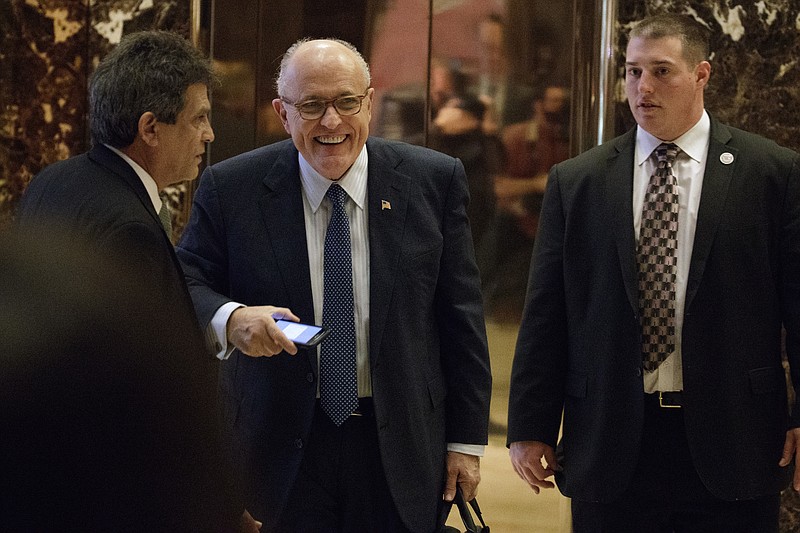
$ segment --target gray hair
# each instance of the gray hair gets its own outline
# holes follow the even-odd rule
[[[699,22],[687,15],[665,13],[645,18],[636,24],[630,32],[629,36],[631,39],[636,37],[654,39],[673,37],[679,38],[682,43],[683,56],[689,64],[695,65],[708,59],[710,51],[709,46],[709,30]]]
[[[279,70],[275,84],[276,89],[279,96],[285,95],[286,81],[286,73],[289,64],[294,55],[301,46],[316,39],[306,37],[300,39],[290,46],[284,54],[281,61]],[[323,40],[337,43],[345,47],[353,53],[356,59],[357,64],[361,70],[367,86],[371,85],[371,76],[369,66],[362,55],[354,45],[341,39],[333,38],[321,39]]]
[[[185,104],[184,95],[189,86],[200,83],[206,85],[209,91],[218,83],[209,60],[187,40],[178,34],[162,31],[144,31],[127,35],[100,63],[91,78],[89,88],[89,107],[91,135],[94,144],[104,143],[121,149],[132,144],[137,135],[139,118],[146,112],[152,112],[160,122],[174,124]]]

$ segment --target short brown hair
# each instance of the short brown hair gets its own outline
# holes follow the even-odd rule
[[[654,39],[673,37],[678,37],[682,41],[683,56],[689,64],[695,65],[709,58],[709,30],[699,22],[687,15],[667,13],[648,17],[638,22],[629,33],[630,40],[636,37]]]

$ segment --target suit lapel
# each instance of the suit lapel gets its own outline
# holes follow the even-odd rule
[[[133,190],[142,204],[153,220],[161,227],[161,223],[152,201],[140,178],[129,164],[119,156],[104,145],[96,145],[89,152],[89,158],[106,168],[113,173],[118,176],[125,182],[127,186]]]
[[[367,197],[368,204],[370,257],[370,359],[373,364],[377,358],[388,311],[397,274],[409,198],[411,181],[410,177],[395,170],[401,159],[391,148],[379,140],[371,138],[367,145],[369,155]]]
[[[314,314],[313,299],[311,285],[301,181],[299,177],[299,167],[297,151],[287,143],[287,147],[277,159],[263,180],[263,195],[258,198],[258,202],[268,240],[272,247],[280,273],[289,298],[289,306],[293,312],[304,320],[313,320]],[[316,350],[307,350],[312,369],[317,369]]]
[[[685,309],[689,309],[703,275],[706,262],[715,235],[718,229],[724,205],[726,201],[729,187],[735,169],[738,156],[738,149],[727,146],[731,136],[729,130],[723,125],[712,118],[710,139],[706,165],[703,181],[696,228],[687,286]],[[719,157],[724,153],[730,153],[733,157],[733,164],[722,164]]]
[[[635,252],[636,248],[632,204],[634,152],[636,127],[617,140],[613,152],[608,161],[608,169],[606,173],[607,185],[611,209],[611,219],[614,226],[613,230],[615,237],[622,276],[629,301],[634,312],[638,313],[638,278]]]
[[[88,154],[89,158],[105,168],[118,177],[133,191],[152,221],[164,238],[164,245],[173,263],[173,267],[168,274],[173,281],[174,288],[182,298],[188,314],[199,331],[200,327],[197,322],[192,301],[183,277],[183,271],[170,238],[163,230],[162,224],[151,199],[142,181],[130,165],[118,155],[103,145],[95,145]]]

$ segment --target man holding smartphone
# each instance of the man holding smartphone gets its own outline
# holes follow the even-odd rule
[[[282,59],[273,106],[291,138],[208,167],[202,176],[189,224],[178,248],[199,318],[223,358],[220,382],[231,449],[244,482],[248,508],[264,525],[264,531],[434,531],[442,500],[452,500],[458,484],[468,500],[474,497],[479,480],[479,458],[487,441],[491,380],[478,274],[466,212],[468,193],[464,167],[458,160],[427,149],[368,137],[374,94],[366,61],[349,42],[326,40],[299,40]],[[296,356],[248,357],[279,348],[274,317],[324,325],[332,331],[317,349],[301,349]],[[274,309],[258,307],[268,301],[294,312],[272,317]]]

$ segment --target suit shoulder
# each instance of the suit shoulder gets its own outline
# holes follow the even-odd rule
[[[147,220],[148,213],[134,190],[119,176],[91,160],[85,153],[50,165],[41,171],[29,184],[18,206],[17,213],[18,222],[24,224],[30,221],[49,221],[56,220],[65,225],[77,228],[110,228],[132,220]]]
[[[291,139],[286,139],[245,152],[213,164],[211,168],[216,173],[236,175],[243,170],[251,170],[255,168],[269,169],[272,164],[281,158],[294,154],[295,158],[297,152],[293,144]]]
[[[124,195],[124,184],[113,174],[93,161],[85,153],[49,165],[37,174],[27,186],[19,205],[20,211],[30,209],[35,205],[39,208],[47,206],[59,206],[66,207],[72,205],[90,203],[96,199],[110,202],[115,196]]]
[[[588,149],[580,154],[555,165],[559,172],[570,174],[595,174],[599,169],[604,168],[605,162],[616,157],[625,150],[633,151],[634,146],[632,142],[628,143],[628,133],[593,147]]]
[[[415,145],[400,141],[383,139],[376,137],[370,137],[367,142],[367,148],[371,155],[388,160],[397,159],[398,162],[415,164],[418,163],[428,166],[444,166],[451,169],[455,162],[455,158],[451,156],[435,150],[426,147]]]
[[[798,152],[789,148],[780,145],[771,139],[755,133],[749,132],[732,126],[720,124],[720,127],[725,129],[730,133],[731,139],[729,144],[734,147],[744,150],[749,154],[756,154],[771,155],[779,157],[784,157],[792,160],[798,157]]]

